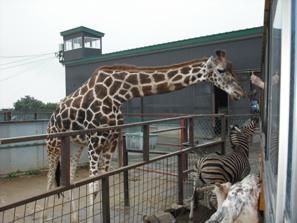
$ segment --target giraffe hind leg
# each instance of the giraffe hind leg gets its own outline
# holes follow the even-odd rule
[[[48,177],[47,187],[47,191],[51,190],[54,187],[55,183],[55,178],[56,180],[56,185],[60,182],[56,177],[60,176],[59,170],[57,169],[59,165],[60,152],[59,148],[53,148],[48,149],[48,164],[49,168],[47,177]]]
[[[49,191],[54,188],[55,182],[56,170],[59,162],[60,154],[60,149],[55,147],[48,146],[48,168],[49,166],[47,177],[47,191]],[[41,222],[44,222],[44,219],[47,219],[46,209],[47,210],[49,206],[49,197],[45,198],[45,204],[44,209],[41,213]]]
[[[75,176],[78,164],[79,164],[80,157],[82,152],[84,148],[83,146],[80,146],[74,155],[71,156],[70,176],[70,182],[73,183],[74,181]],[[71,212],[72,214],[71,218],[71,222],[74,223],[79,222],[79,218],[77,206],[76,205],[74,189],[71,189],[69,192],[69,198],[71,201]],[[77,195],[80,196],[80,194]]]

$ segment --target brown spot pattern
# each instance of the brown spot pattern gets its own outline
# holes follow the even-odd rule
[[[97,100],[96,100],[91,104],[90,109],[94,112],[95,112],[99,110],[100,110],[101,105],[102,105],[101,101]]]
[[[112,82],[113,81],[111,77],[108,77],[104,82],[106,86],[110,86]]]
[[[106,97],[108,98],[104,99],[103,104],[106,105],[106,106],[111,108],[112,106],[112,99],[110,97]]]
[[[122,84],[122,82],[118,81],[114,81],[114,82],[110,88],[109,93],[111,94],[109,95],[114,95],[121,86]]]
[[[80,108],[80,104],[82,100],[82,96],[78,96],[80,97],[75,98],[72,103],[72,106],[75,108]]]
[[[84,95],[88,90],[88,88],[85,84],[81,89],[80,91],[80,95]]]
[[[168,77],[169,79],[176,75],[178,72],[179,71],[176,70],[168,72]]]
[[[97,84],[95,87],[95,92],[96,96],[100,99],[103,99],[107,94],[107,90],[105,86],[101,84]]]
[[[177,81],[183,78],[182,77],[181,75],[178,75],[174,77],[172,81]]]
[[[186,74],[188,74],[190,72],[191,68],[189,67],[184,67],[181,69],[181,73]]]
[[[135,74],[131,74],[126,80],[127,82],[133,85],[137,85],[138,84],[137,75]]]
[[[127,75],[127,73],[125,72],[117,72],[113,74],[113,77],[116,79],[120,80],[124,80]]]
[[[150,76],[146,74],[140,73],[140,83],[142,84],[151,83],[151,81]]]
[[[144,95],[150,95],[152,92],[152,86],[143,86],[142,88]]]
[[[109,75],[106,74],[102,72],[100,72],[97,80],[97,83],[103,82]]]
[[[134,97],[139,97],[140,95],[140,93],[137,87],[133,87],[131,90],[132,93]]]
[[[86,108],[84,109],[88,108],[88,107],[94,99],[93,94],[93,93],[90,89],[87,94],[84,96],[82,104],[82,108]]]
[[[166,83],[162,83],[157,85],[157,90],[160,92],[166,92],[170,89],[168,89],[168,84]]]
[[[190,76],[187,76],[184,81],[185,84],[189,84],[190,78]]]
[[[93,74],[88,83],[88,87],[90,88],[94,87],[96,80],[97,75],[95,75]]]
[[[164,74],[158,73],[154,73],[153,76],[154,81],[156,82],[160,82],[165,80]]]

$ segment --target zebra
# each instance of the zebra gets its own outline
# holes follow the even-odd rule
[[[249,154],[249,148],[248,141],[250,137],[254,134],[256,125],[256,119],[252,119],[239,130],[237,126],[231,126],[230,136],[231,144],[233,147],[233,151],[226,155],[221,155],[216,153],[212,153],[198,159],[195,164],[194,169],[196,171],[197,175],[202,181],[203,183],[207,184],[222,183],[227,182],[234,183],[241,180],[250,173],[250,167],[248,158]]]
[[[238,145],[238,139],[237,137],[238,133],[243,132],[249,137],[250,137],[254,134],[255,130],[252,125],[256,125],[259,121],[259,118],[255,116],[255,117],[249,119],[242,124],[241,129],[237,124],[233,125],[230,125],[230,132],[229,137],[232,148],[235,148],[236,145]]]
[[[249,152],[249,148],[248,141],[250,137],[254,134],[256,126],[257,119],[250,119],[240,128],[237,126],[230,126],[230,142],[232,146],[233,151],[227,155],[223,155],[215,153],[212,153],[200,158],[196,161],[194,165],[195,175],[201,180],[203,184],[212,184],[229,182],[232,184],[237,182],[241,180],[250,173],[250,166],[248,158]],[[191,200],[190,215],[190,220],[193,217],[194,201],[197,188],[195,180],[194,182],[193,195]]]

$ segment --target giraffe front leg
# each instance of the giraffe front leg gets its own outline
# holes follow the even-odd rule
[[[92,177],[97,176],[100,174],[99,170],[99,166],[101,166],[100,162],[102,153],[104,148],[103,144],[101,142],[101,137],[96,134],[94,134],[89,140],[89,146],[88,150],[89,160],[89,176]],[[89,205],[87,209],[88,214],[88,222],[94,222],[94,202],[99,190],[99,184],[98,180],[88,184],[88,195]]]
[[[105,139],[107,138],[103,136],[94,136],[90,138],[89,143],[89,155],[90,173],[90,177],[97,176],[103,174],[108,171],[110,165],[110,161],[113,153],[117,145],[117,140],[115,140],[115,134],[112,134],[109,139]],[[89,204],[89,208],[91,216],[88,221],[88,222],[92,222],[94,218],[94,211],[93,209],[94,205],[94,201],[99,191],[99,181],[96,181],[89,184]]]

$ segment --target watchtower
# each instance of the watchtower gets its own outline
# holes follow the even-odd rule
[[[73,60],[97,56],[102,54],[102,38],[104,35],[104,33],[82,26],[64,31],[60,33],[63,38],[64,43],[60,45],[59,54],[61,64],[62,63]]]

